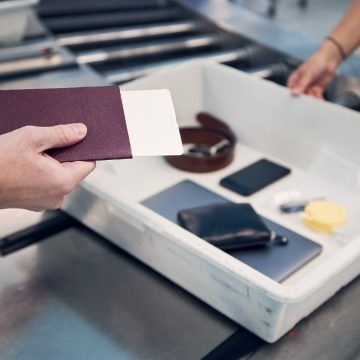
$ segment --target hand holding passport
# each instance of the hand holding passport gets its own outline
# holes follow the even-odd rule
[[[167,90],[140,91],[122,92],[117,86],[62,89],[18,90],[0,90],[0,163],[2,170],[0,177],[0,207],[21,207],[33,210],[56,208],[61,205],[64,195],[93,170],[94,164],[88,161],[131,158],[135,156],[158,155],[178,155],[182,153],[182,145],[170,95]]]
[[[61,163],[43,152],[50,148],[68,146],[80,142],[86,135],[86,126],[82,124],[69,124],[50,127],[24,127],[0,136],[0,163],[1,167],[0,178],[0,208],[24,208],[30,210],[39,211],[45,209],[54,209],[60,207],[66,194],[72,190],[75,186],[95,168],[95,163],[82,161],[68,162]]]
[[[60,162],[82,160],[92,160],[123,159],[139,156],[148,156],[179,155],[183,152],[181,140],[174,110],[169,90],[122,91],[116,86],[52,89],[14,90],[0,90],[0,135],[28,125],[39,126],[50,126],[75,123],[84,123],[88,130],[86,138],[79,143],[63,148],[54,149],[48,152]]]

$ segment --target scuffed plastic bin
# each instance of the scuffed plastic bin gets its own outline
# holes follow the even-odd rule
[[[321,147],[325,144],[354,163],[360,163],[360,114],[307,97],[293,98],[286,89],[264,80],[259,80],[226,66],[203,63],[193,63],[157,73],[124,86],[127,89],[145,89],[170,88],[180,125],[194,125],[196,112],[206,111],[227,122],[237,134],[239,141],[234,162],[227,168],[208,174],[193,174],[173,169],[162,158],[148,158],[98,163],[97,169],[66,200],[64,209],[84,223],[148,265],[208,304],[269,342],[274,342],[360,273],[360,238],[358,234],[344,242],[338,242],[331,236],[317,234],[305,228],[301,222],[293,222],[287,217],[263,204],[285,186],[298,183],[302,176],[306,176],[307,170]],[[251,202],[260,214],[323,245],[322,253],[282,283],[278,283],[212,246],[140,204],[142,200],[184,179],[190,179],[234,201],[241,202]],[[219,179],[264,156],[291,167],[292,174],[249,198],[244,198],[219,186]],[[334,190],[339,197],[343,190],[332,184]],[[355,199],[360,194],[355,192],[351,195]]]

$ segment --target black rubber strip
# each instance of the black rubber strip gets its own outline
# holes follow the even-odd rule
[[[237,331],[203,358],[202,360],[237,360],[243,356],[250,355],[260,349],[265,342],[254,334],[242,327],[239,327]]]
[[[69,228],[80,224],[74,219],[61,211],[56,211],[39,223],[19,231],[0,239],[0,255],[3,256],[11,254],[28,246],[39,242],[53,235]]]

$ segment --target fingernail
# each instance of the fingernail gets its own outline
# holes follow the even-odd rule
[[[87,128],[84,124],[80,123],[79,123],[72,124],[73,127],[76,133],[80,136],[84,136],[87,132]]]

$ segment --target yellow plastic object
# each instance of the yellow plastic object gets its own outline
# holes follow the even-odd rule
[[[309,203],[305,208],[305,217],[304,222],[306,226],[315,231],[328,234],[332,233],[335,228],[336,227],[343,224],[347,219],[347,213],[345,209],[335,203],[324,200],[318,200]]]

